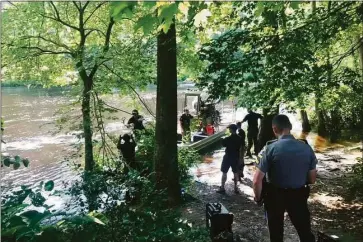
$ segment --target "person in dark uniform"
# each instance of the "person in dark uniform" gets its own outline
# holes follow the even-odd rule
[[[132,112],[132,116],[128,121],[127,125],[130,126],[132,123],[133,125],[134,130],[144,130],[145,128],[143,124],[143,117],[140,115],[139,114],[137,110],[133,110]]]
[[[228,127],[231,134],[230,136],[224,139],[223,138],[222,145],[227,148],[225,150],[225,154],[222,161],[221,167],[222,175],[221,186],[217,192],[223,194],[225,193],[225,183],[227,179],[227,173],[230,167],[231,167],[234,174],[234,190],[237,195],[239,193],[238,189],[237,184],[239,177],[238,169],[239,159],[239,155],[241,144],[242,143],[241,138],[237,135],[236,130],[237,132],[237,127],[234,123],[228,126]]]
[[[298,233],[301,242],[311,242],[316,241],[312,233],[311,228],[310,214],[307,203],[310,191],[308,184],[314,184],[316,179],[316,169],[317,159],[311,147],[304,141],[295,139],[290,133],[292,126],[287,116],[283,115],[276,115],[272,122],[272,127],[275,134],[278,138],[277,140],[269,141],[257,158],[257,167],[253,181],[253,188],[255,196],[255,201],[259,204],[264,203],[267,216],[271,242],[283,242],[284,211],[287,211],[291,221]],[[265,174],[267,183],[262,184]],[[263,189],[267,193],[262,193]]]
[[[179,119],[182,132],[182,136],[186,136],[188,132],[189,133],[190,133],[190,129],[191,119],[193,119],[193,117],[189,112],[189,110],[185,108],[184,111],[184,112]]]
[[[251,110],[248,110],[249,113],[248,113],[242,121],[242,123],[246,122],[247,120],[248,125],[247,134],[248,144],[247,151],[246,155],[252,158],[251,150],[252,144],[254,147],[254,151],[256,156],[258,152],[258,144],[257,140],[258,132],[258,119],[262,119],[264,117],[260,114],[256,113]]]
[[[123,158],[128,166],[134,169],[136,169],[135,152],[136,144],[132,136],[131,136],[127,134],[122,135],[124,136],[120,136],[117,144],[117,148],[118,148]],[[128,170],[128,168],[125,169]]]
[[[246,144],[245,140],[246,136],[245,132],[242,128],[242,124],[241,122],[237,122],[237,133],[239,137],[240,137],[242,142],[241,145],[239,157],[239,181],[242,182],[241,178],[245,177],[243,173],[245,164],[244,163],[244,157],[246,148]]]

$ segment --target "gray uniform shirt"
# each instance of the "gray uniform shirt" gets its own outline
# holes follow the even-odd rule
[[[308,174],[310,170],[316,169],[317,160],[312,148],[303,141],[295,139],[293,135],[285,135],[276,140],[268,143],[260,153],[258,157],[258,162],[257,167],[266,174],[267,181],[280,188],[299,188],[305,185],[307,181]]]

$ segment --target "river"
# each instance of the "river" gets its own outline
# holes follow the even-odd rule
[[[64,161],[77,150],[73,146],[81,142],[75,135],[81,131],[79,130],[67,133],[66,130],[56,133],[56,120],[60,118],[60,114],[57,111],[61,108],[69,106],[72,102],[76,101],[77,97],[71,95],[71,90],[66,88],[53,88],[47,89],[39,88],[13,87],[3,87],[1,95],[2,99],[2,115],[5,129],[2,139],[7,143],[2,145],[2,152],[5,152],[12,156],[16,155],[29,158],[30,164],[28,168],[22,166],[16,170],[4,166],[1,170],[1,186],[3,191],[7,191],[12,188],[22,185],[34,185],[42,181],[53,180],[57,186],[62,186],[62,183],[76,178],[77,176]],[[140,111],[150,121],[151,117],[145,108],[142,107],[138,101],[129,96],[121,96],[117,93],[101,97],[106,103],[119,109],[131,112],[136,106]],[[110,119],[105,122],[106,131],[120,133],[127,131],[121,120],[123,118],[129,118],[129,114],[118,112],[112,115],[117,119]],[[155,87],[150,87],[145,91],[140,92],[140,95],[151,110],[155,113],[156,103],[156,91]],[[180,114],[184,106],[184,93],[191,92],[187,87],[178,89],[178,113]],[[222,111],[231,111],[231,104],[226,101]],[[79,106],[71,115],[75,116],[80,114]],[[188,106],[191,106],[191,99],[188,99]]]

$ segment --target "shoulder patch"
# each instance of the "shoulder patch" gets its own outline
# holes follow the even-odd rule
[[[308,145],[308,143],[306,139],[296,139],[299,140],[301,142],[302,142]]]
[[[273,140],[267,141],[266,145],[272,144],[273,143],[279,140],[275,139]]]

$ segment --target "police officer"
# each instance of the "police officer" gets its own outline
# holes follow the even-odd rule
[[[291,221],[295,227],[302,242],[311,242],[316,240],[311,230],[310,214],[308,208],[307,201],[310,190],[308,184],[314,184],[316,179],[316,169],[317,159],[311,147],[305,142],[294,138],[290,133],[292,126],[287,116],[283,115],[278,115],[273,118],[272,125],[273,131],[278,139],[273,141],[269,141],[261,152],[258,157],[257,166],[253,181],[253,188],[255,196],[255,201],[260,205],[262,198],[262,188],[265,175],[267,183],[264,184],[266,191],[263,201],[266,210],[271,242],[282,242],[283,238],[284,212],[287,211]]]

